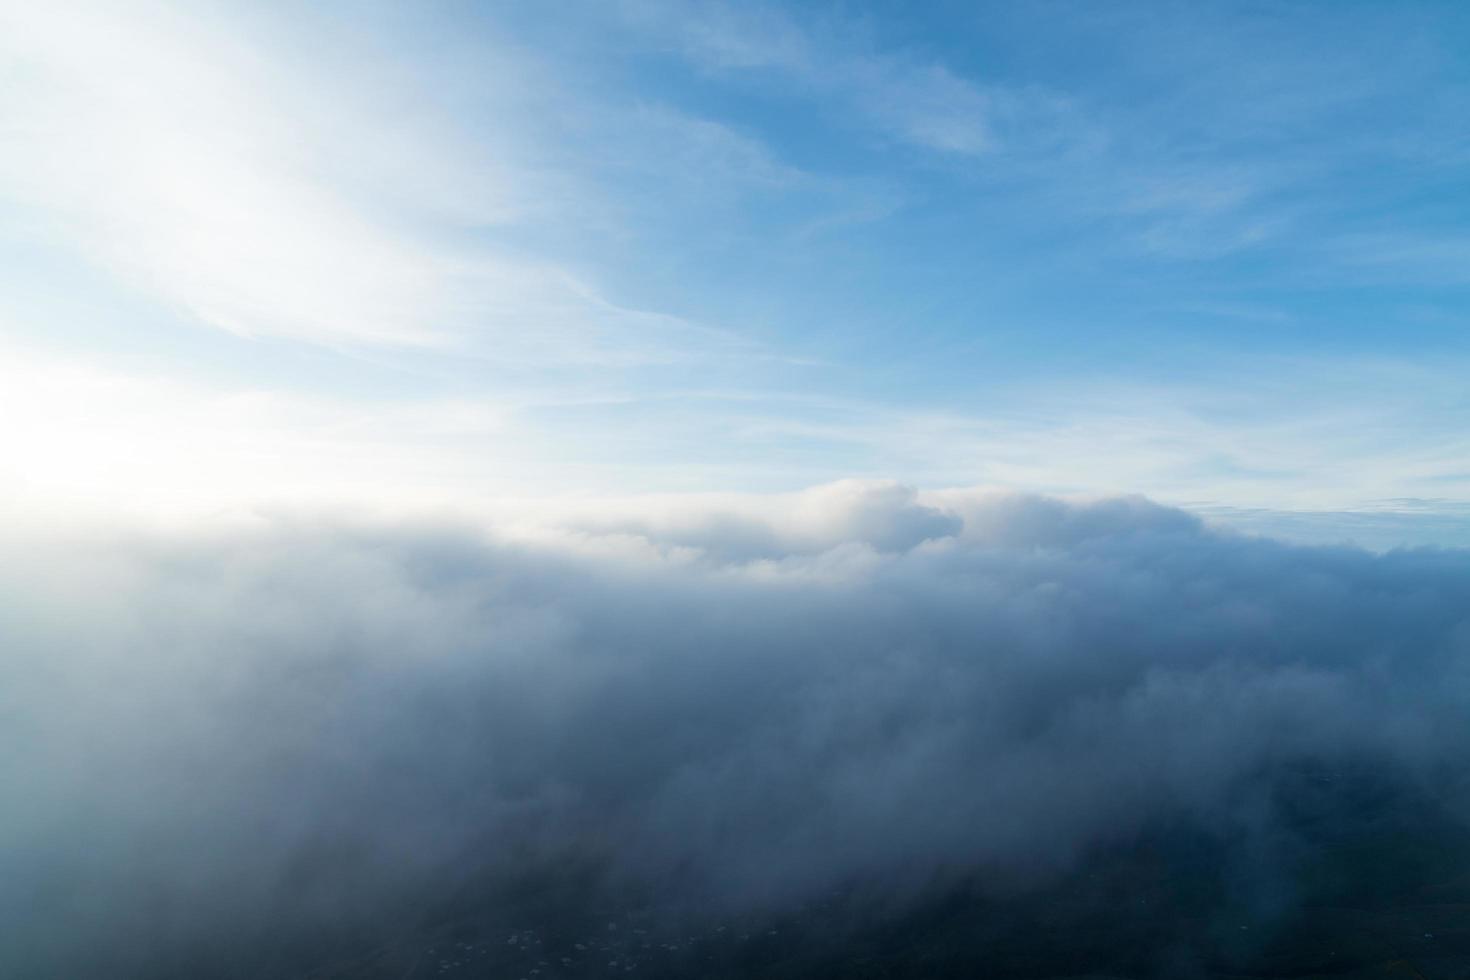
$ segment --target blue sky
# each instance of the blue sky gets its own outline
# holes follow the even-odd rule
[[[1142,493],[1256,530],[1369,543],[1470,543],[1470,414],[1464,308],[1470,281],[1469,11],[1454,3],[687,4],[632,1],[594,4],[0,4],[0,394],[1,486],[21,497],[171,509],[346,500],[435,505],[496,498],[791,490],[841,478],[893,479],[925,489],[978,485],[1071,494]]]

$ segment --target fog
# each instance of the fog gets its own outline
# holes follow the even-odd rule
[[[0,933],[0,973],[13,976],[164,975],[196,955],[234,956],[282,934],[374,927],[471,891],[495,903],[517,882],[561,879],[598,907],[678,907],[682,917],[772,915],[856,886],[899,909],[964,880],[1005,893],[1042,887],[1098,854],[1179,825],[1247,849],[1281,836],[1273,787],[1283,772],[1367,767],[1430,793],[1455,783],[1469,744],[1470,552],[1293,546],[1213,529],[1188,514],[1134,498],[1082,502],[974,491],[920,494],[893,484],[843,483],[788,496],[630,503],[511,521],[345,520],[281,514],[228,530],[26,530],[18,521],[4,532],[9,560],[0,572]]]

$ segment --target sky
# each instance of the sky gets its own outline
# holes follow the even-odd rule
[[[1141,494],[1250,531],[1378,546],[1470,543],[1470,399],[1465,389],[1470,69],[1462,53],[1468,14],[1458,3],[785,4],[733,3],[154,4],[0,4],[0,491],[26,507],[102,507],[152,515],[213,514],[266,505],[473,508],[492,501],[787,492],[844,479],[891,480],[926,491],[972,486],[1072,495]]]

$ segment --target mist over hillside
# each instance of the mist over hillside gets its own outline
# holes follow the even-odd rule
[[[0,917],[0,974],[17,977],[596,976],[960,976],[1006,964],[998,976],[1308,974],[1436,956],[1470,967],[1469,933],[1452,904],[1470,901],[1466,749],[1470,749],[1470,552],[1294,546],[1213,529],[1188,514],[1133,497],[1078,501],[972,491],[919,494],[892,483],[839,483],[792,495],[602,508],[495,524],[277,516],[230,530],[7,530],[0,584]]]

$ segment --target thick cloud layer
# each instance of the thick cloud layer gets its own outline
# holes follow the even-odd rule
[[[853,884],[876,883],[897,902],[948,881],[1040,882],[1098,851],[1180,821],[1221,836],[1272,832],[1272,779],[1290,768],[1369,766],[1427,786],[1455,771],[1469,744],[1470,552],[1303,548],[1214,532],[1186,514],[1133,498],[1086,503],[957,492],[921,497],[893,485],[844,484],[777,501],[570,518],[536,531],[279,520],[244,532],[155,535],[10,535],[13,559],[0,574],[0,785],[1,959],[26,975],[64,975],[105,958],[119,974],[151,971],[201,944],[241,942],[286,929],[361,922],[462,889],[562,875],[599,896],[651,896],[715,914],[779,910]]]

